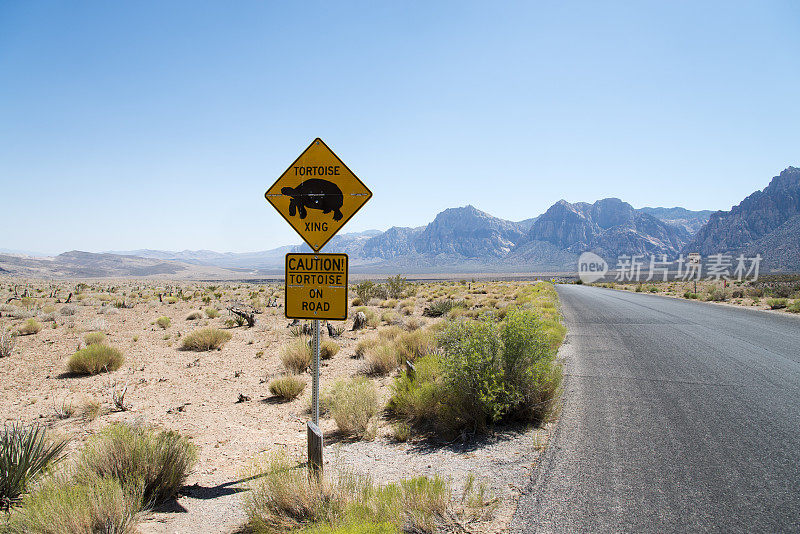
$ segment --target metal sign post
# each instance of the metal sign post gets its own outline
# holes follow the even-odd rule
[[[265,193],[265,197],[313,250],[315,254],[286,254],[285,311],[287,318],[313,320],[312,421],[307,422],[308,462],[310,474],[318,477],[322,475],[323,437],[319,425],[320,337],[320,319],[333,320],[347,320],[347,290],[348,258],[346,254],[319,254],[320,250],[371,197],[372,193],[321,139],[316,138]]]

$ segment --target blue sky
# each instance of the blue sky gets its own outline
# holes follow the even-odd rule
[[[32,2],[0,1],[0,189],[3,200],[0,247],[49,252],[146,248],[253,251],[299,242],[295,234],[263,198],[263,193],[314,137],[320,136],[373,191],[374,197],[342,231],[425,225],[442,209],[469,204],[502,218],[520,220],[540,214],[557,200],[590,201],[615,195],[638,207],[679,205],[692,209],[728,209],[789,165],[800,165],[800,4],[794,2],[519,2]]]

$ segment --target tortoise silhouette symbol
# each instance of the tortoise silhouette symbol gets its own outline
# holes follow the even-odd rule
[[[307,217],[307,209],[319,209],[325,214],[333,212],[333,220],[338,221],[344,218],[340,210],[343,204],[343,194],[339,187],[332,182],[321,179],[309,179],[302,182],[296,187],[283,187],[280,193],[291,198],[289,209],[289,215],[293,217],[298,213],[301,220]]]

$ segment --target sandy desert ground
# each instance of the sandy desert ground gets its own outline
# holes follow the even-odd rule
[[[137,422],[180,431],[199,447],[199,461],[178,500],[163,509],[147,515],[140,527],[141,532],[235,532],[246,520],[238,501],[246,468],[258,454],[286,450],[291,456],[304,457],[311,391],[309,372],[301,375],[307,386],[298,399],[283,403],[270,395],[268,381],[284,372],[280,359],[280,348],[297,340],[284,315],[282,285],[175,283],[121,280],[46,282],[5,278],[0,285],[0,329],[20,330],[31,317],[41,325],[39,333],[15,336],[16,345],[10,357],[0,358],[0,414],[4,421],[38,422],[69,439],[73,452],[101,428],[113,421]],[[331,419],[323,418],[320,425],[326,435],[325,464],[351,467],[384,482],[421,474],[440,474],[453,480],[456,485],[470,473],[486,478],[502,502],[491,524],[482,526],[484,531],[501,531],[513,512],[515,500],[547,439],[548,429],[520,429],[464,443],[399,442],[393,438],[391,424],[382,418],[374,441],[341,440]],[[367,307],[378,318],[364,330],[352,331],[352,319],[336,325],[345,328],[335,342],[342,348],[321,367],[322,389],[338,378],[364,374],[364,361],[356,357],[356,344],[362,339],[392,329],[425,329],[446,318],[422,317],[427,304],[441,298],[467,299],[473,314],[484,309],[501,309],[511,303],[519,286],[533,282],[469,282],[465,280],[418,284],[399,299],[372,299]],[[84,336],[91,332],[105,332],[108,344],[121,350],[126,360],[118,370],[93,376],[73,376],[66,372],[66,359],[85,344]],[[181,338],[201,327],[217,327],[233,335],[220,350],[197,352],[181,350]],[[237,326],[226,308],[238,301],[259,309],[255,327]],[[373,378],[383,402],[389,397],[392,374]],[[113,406],[113,394],[126,388],[124,412]],[[155,324],[160,317],[169,317],[169,327]],[[206,309],[220,310],[219,317],[210,318]]]

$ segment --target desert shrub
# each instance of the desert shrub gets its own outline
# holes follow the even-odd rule
[[[201,313],[196,311],[191,313],[186,317],[187,322],[188,321],[195,321],[200,319],[203,317]]]
[[[115,534],[134,534],[140,509],[139,498],[135,488],[123,488],[118,481],[112,478],[90,477],[80,482],[61,475],[46,479],[34,492],[24,498],[22,505],[10,515],[6,533],[11,534],[83,534],[92,533]]]
[[[106,341],[106,334],[102,332],[92,332],[84,335],[84,341],[86,345],[95,345],[104,344]]]
[[[123,423],[115,423],[105,428],[85,446],[79,459],[76,476],[79,480],[97,477],[115,479],[124,487],[138,488],[141,496],[140,506],[146,509],[172,498],[184,484],[191,469],[196,461],[197,455],[196,447],[178,433],[173,431],[159,431],[153,428],[134,426]]]
[[[353,299],[351,305],[354,307],[363,306],[364,304],[364,302],[359,298],[357,297]]]
[[[746,294],[748,297],[755,298],[760,298],[764,296],[764,292],[763,288],[757,287],[750,287],[746,289]]]
[[[788,298],[771,298],[767,300],[767,305],[772,309],[782,309],[787,307],[788,303]]]
[[[171,324],[171,320],[169,317],[163,316],[161,317],[160,317],[156,320],[156,324],[163,329],[167,329]]]
[[[397,300],[393,298],[382,301],[379,306],[382,308],[395,308],[397,305]]]
[[[163,300],[170,305],[175,304],[178,302],[178,298],[173,296],[172,296],[164,298],[166,299]]]
[[[7,509],[18,502],[20,498],[46,471],[50,466],[62,459],[67,442],[62,440],[51,441],[47,436],[46,428],[37,424],[26,426],[20,424],[5,425],[0,438],[0,509]]]
[[[284,400],[292,400],[298,397],[303,391],[306,385],[304,381],[296,376],[292,375],[286,375],[270,381],[269,388],[272,395]]]
[[[740,288],[736,288],[738,289],[733,289],[731,292],[731,297],[740,299],[744,297],[744,290]]]
[[[280,359],[285,369],[290,372],[297,373],[303,373],[311,364],[313,355],[312,350],[307,337],[302,336],[282,348],[280,352]]]
[[[72,316],[76,314],[77,310],[78,309],[74,306],[68,305],[62,307],[59,311],[60,314],[64,316]]]
[[[430,317],[439,317],[448,313],[455,307],[468,307],[464,301],[456,301],[452,299],[446,299],[433,302],[423,310],[423,315]],[[497,302],[495,298],[495,304]]]
[[[398,359],[402,362],[408,360],[413,361],[419,357],[432,352],[436,349],[436,340],[432,331],[421,329],[404,332],[397,337],[394,344]]]
[[[398,274],[398,275],[388,278],[385,285],[387,293],[390,298],[394,299],[401,298],[409,284],[406,279]]]
[[[400,318],[396,311],[389,310],[382,313],[381,316],[381,321],[391,324],[399,322]]]
[[[400,313],[403,315],[408,316],[413,315],[414,311],[414,307],[412,306],[405,306],[401,308]]]
[[[791,294],[792,290],[790,287],[783,285],[774,285],[767,288],[770,295],[775,298],[788,298]]]
[[[204,328],[194,331],[184,337],[182,343],[182,349],[199,352],[219,349],[232,338],[231,334],[223,330],[212,328]]]
[[[220,314],[218,310],[212,307],[207,307],[205,310],[205,314],[209,319],[213,319],[219,317]]]
[[[375,386],[371,381],[363,377],[350,378],[352,379],[339,380],[322,393],[321,403],[324,407],[324,411],[333,418],[340,432],[344,434],[364,439],[373,439],[376,428],[375,419],[379,411],[378,396]]]
[[[419,532],[456,531],[458,515],[448,511],[452,498],[452,489],[444,479],[437,477],[419,477],[381,486],[374,484],[370,477],[341,470],[332,475],[326,470],[324,477],[309,477],[307,471],[283,455],[276,455],[263,460],[253,470],[254,482],[244,498],[244,508],[248,518],[247,531],[266,534],[301,531],[307,534],[398,534],[402,532]],[[473,516],[478,500],[472,497],[477,492],[470,490],[467,498],[461,501]]]
[[[36,334],[41,331],[42,325],[34,319],[30,317],[18,330],[19,335],[31,335]]]
[[[335,354],[339,352],[340,346],[335,342],[331,340],[325,340],[321,341],[320,348],[320,358],[324,360],[331,359]]]
[[[698,299],[699,295],[690,291],[687,290],[684,294],[683,297],[687,299]]]
[[[4,328],[0,327],[0,358],[10,357],[15,347],[16,341],[11,331]]]
[[[420,328],[425,325],[425,321],[421,319],[417,318],[411,318],[406,320],[403,326],[407,330],[411,331],[416,330]]]
[[[365,354],[365,373],[378,376],[386,375],[395,370],[401,362],[398,356],[396,348],[393,343],[383,343],[375,346],[367,350]]]
[[[705,300],[713,302],[720,302],[728,300],[728,295],[727,291],[721,288],[713,287],[708,290]]]
[[[800,299],[799,299],[794,302],[794,303],[787,307],[787,311],[793,313],[800,313]]]
[[[369,302],[373,295],[375,288],[375,283],[369,280],[365,280],[355,285],[354,289],[359,299],[365,304]]]
[[[104,345],[94,344],[78,351],[69,358],[67,365],[69,372],[81,375],[94,375],[106,371],[116,371],[125,360],[120,350]]]
[[[356,345],[355,350],[355,357],[363,358],[368,350],[376,346],[380,343],[378,337],[372,336],[362,338]]]
[[[402,333],[402,329],[398,326],[395,325],[391,326],[385,327],[378,330],[378,335],[381,340],[392,340],[398,337]]]
[[[442,353],[419,358],[415,377],[403,372],[395,382],[389,408],[409,422],[431,429],[453,433],[465,428],[481,430],[501,421],[520,420],[538,424],[547,419],[554,409],[561,380],[561,369],[555,360],[555,353],[545,323],[533,309],[511,309],[502,324],[487,318],[477,321],[458,321],[447,324],[440,333],[438,341]]]

